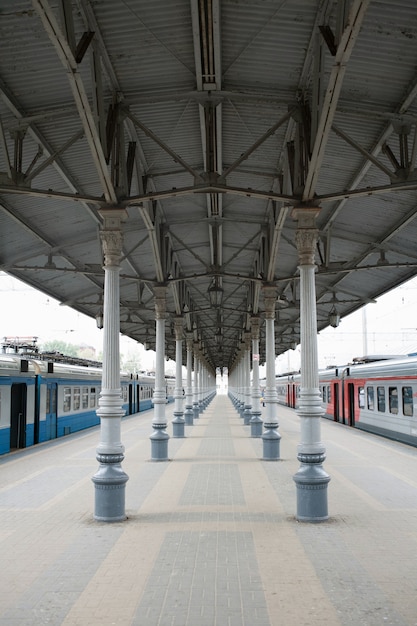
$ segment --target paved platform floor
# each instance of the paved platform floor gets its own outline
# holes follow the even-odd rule
[[[297,470],[296,448],[299,438],[299,418],[290,410],[280,407],[281,461],[262,461],[262,440],[250,438],[250,428],[244,425],[227,396],[217,396],[193,426],[186,426],[185,439],[169,439],[169,462],[150,462],[151,411],[123,420],[123,441],[127,449],[123,468],[130,477],[126,487],[127,521],[113,524],[94,521],[94,487],[90,477],[96,472],[95,450],[99,433],[95,429],[0,458],[0,625],[131,626],[344,626],[417,625],[417,450],[323,420],[322,433],[327,450],[326,470],[331,476],[328,493],[330,520],[319,524],[299,523],[295,520],[296,492],[292,476]],[[171,421],[173,408],[170,404],[166,411]]]

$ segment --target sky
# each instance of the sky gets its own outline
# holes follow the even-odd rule
[[[36,290],[0,271],[0,342],[5,337],[38,337],[38,345],[55,340],[78,345],[92,346],[96,352],[96,359],[103,350],[103,331],[97,328],[96,320],[82,314],[67,306],[60,305],[58,301]],[[145,351],[142,345],[127,337],[120,335],[120,351],[127,359],[132,355],[139,356],[141,369],[148,370],[155,370],[155,351]]]
[[[364,309],[342,319],[338,328],[329,328],[319,333],[318,338],[319,367],[350,362],[354,357],[372,354],[406,354],[417,351],[417,277],[379,298],[375,304],[368,304]],[[32,288],[0,271],[0,339],[6,336],[37,336],[39,344],[56,339],[68,343],[95,347],[97,358],[102,349],[103,334],[101,330],[97,329],[95,319],[85,316]],[[152,370],[155,365],[155,354],[152,350],[147,351],[139,344],[131,339],[121,336],[120,351],[127,358],[138,351],[142,369]],[[276,374],[299,369],[300,363],[300,346],[276,358]],[[167,364],[167,369],[174,364]],[[261,367],[260,375],[264,375]]]
[[[358,311],[341,319],[340,325],[336,328],[329,327],[318,334],[318,351],[319,369],[335,364],[340,365],[351,362],[353,358],[368,355],[382,354],[387,355],[405,355],[417,351],[417,277],[377,299],[375,303],[370,303]],[[300,363],[300,350],[299,346],[295,349],[277,358],[276,370],[278,374],[299,369]]]

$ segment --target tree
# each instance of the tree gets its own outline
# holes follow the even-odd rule
[[[75,345],[58,340],[52,340],[40,345],[39,348],[41,352],[57,352],[62,354],[66,356],[77,357],[79,356],[78,352],[79,348]]]
[[[138,373],[142,369],[141,364],[141,357],[138,349],[134,348],[129,351],[127,355],[121,354],[120,356],[121,366],[121,370],[128,372],[134,373]]]

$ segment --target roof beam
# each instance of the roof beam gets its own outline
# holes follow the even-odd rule
[[[370,0],[353,0],[347,24],[338,47],[324,100],[323,106],[311,157],[302,200],[306,202],[313,200],[321,167],[331,128],[336,111],[347,65],[361,28]]]
[[[289,207],[285,206],[280,208],[276,221],[274,225],[274,229],[272,235],[272,240],[270,246],[270,250],[268,262],[267,275],[266,279],[269,283],[273,282],[275,274],[275,270],[278,254],[280,241],[282,232],[284,225],[289,209]]]
[[[149,237],[151,244],[154,258],[154,262],[157,280],[160,283],[164,283],[166,279],[163,270],[162,256],[159,243],[159,239],[156,225],[150,214],[149,207],[141,205],[137,208],[140,214],[148,231]]]
[[[70,47],[59,26],[52,10],[47,0],[32,0],[33,6],[38,14],[63,66],[66,70],[78,112],[84,131],[100,180],[105,198],[110,203],[117,204],[117,196],[107,166],[104,151],[95,124],[93,115],[81,77],[78,71],[78,66]]]
[[[151,139],[163,150],[172,157],[175,162],[177,162],[197,180],[201,180],[200,172],[198,172],[185,161],[181,156],[176,153],[164,142],[160,139],[128,110],[126,107],[123,111],[127,118],[130,119],[133,124],[141,130]]]

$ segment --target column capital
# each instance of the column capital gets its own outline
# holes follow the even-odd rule
[[[100,238],[102,245],[104,256],[104,263],[105,267],[114,266],[118,266],[120,263],[123,243],[122,222],[126,221],[127,217],[127,213],[125,209],[109,208],[105,209],[101,209],[99,212],[103,219],[103,225],[100,231]]]
[[[166,319],[166,299],[167,285],[158,285],[153,287],[155,310],[156,319]]]
[[[316,219],[319,214],[321,210],[321,207],[312,205],[300,205],[293,207],[291,212],[291,216],[294,220],[298,221],[298,228],[315,228],[316,224]]]
[[[298,228],[295,235],[296,246],[299,254],[300,265],[315,265],[315,254],[318,237],[318,229],[310,228]]]
[[[315,206],[305,206],[301,205],[293,208],[291,215],[294,219],[298,221],[298,226],[295,237],[296,246],[299,254],[300,261],[300,265],[315,265],[315,253],[318,237],[318,230],[316,226],[316,219],[321,209]]]
[[[184,322],[183,317],[179,316],[178,316],[174,318],[174,328],[176,340],[182,340],[183,338],[184,325],[183,322]]]
[[[259,339],[260,333],[260,323],[261,321],[259,316],[253,316],[250,318],[251,328],[251,338],[254,340]]]
[[[275,319],[275,309],[277,297],[277,289],[276,285],[269,285],[265,284],[262,288],[265,306],[265,315],[266,319]]]

